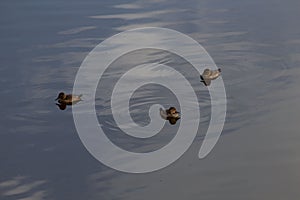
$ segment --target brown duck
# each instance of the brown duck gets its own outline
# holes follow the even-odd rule
[[[163,110],[161,107],[160,112],[160,116],[164,119],[169,121],[170,123],[170,124],[174,125],[177,121],[179,118],[180,120],[180,114],[176,109],[175,107],[170,107],[169,109]]]
[[[202,82],[207,86],[209,86],[211,84],[211,80],[217,79],[221,74],[221,70],[220,68],[216,70],[204,69],[206,70],[204,70],[202,75],[200,75],[201,81]]]
[[[55,100],[59,101],[58,102],[58,103],[67,105],[71,105],[76,103],[82,100],[81,97],[83,95],[78,95],[66,94],[62,92],[60,92],[58,96]]]

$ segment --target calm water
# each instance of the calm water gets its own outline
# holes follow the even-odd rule
[[[0,75],[1,100],[0,147],[0,199],[125,199],[258,199],[297,199],[300,195],[300,168],[299,98],[300,52],[299,1],[294,0],[282,1],[275,0],[233,1],[208,0],[200,1],[193,0],[168,2],[163,0],[147,1],[70,1],[25,1],[8,0],[0,2],[0,58],[1,62]],[[223,71],[223,78],[227,94],[228,108],[225,126],[219,141],[213,150],[205,159],[199,160],[197,156],[209,118],[209,102],[207,90],[201,85],[199,89],[201,112],[200,130],[192,146],[181,158],[168,167],[156,172],[145,174],[127,174],[115,171],[103,165],[91,156],[82,144],[75,129],[71,108],[62,111],[53,103],[59,91],[71,92],[76,73],[86,55],[100,42],[109,37],[124,30],[146,26],[154,26],[174,29],[190,36],[203,45]],[[138,140],[131,140],[116,133],[108,108],[107,91],[97,90],[96,107],[98,114],[107,117],[103,123],[111,140],[126,148],[141,152],[160,148],[171,140],[178,125],[165,127],[164,132],[141,145]],[[132,117],[140,125],[147,124],[149,120],[143,112],[147,112],[147,103],[159,101],[167,107],[170,99],[174,99],[169,90],[153,85],[147,85],[136,92],[132,98]],[[143,51],[144,61],[156,60],[185,69],[181,60],[164,52]],[[120,58],[108,75],[114,80],[129,64]],[[137,58],[141,58],[137,51],[126,58]],[[107,78],[106,84],[111,84]]]

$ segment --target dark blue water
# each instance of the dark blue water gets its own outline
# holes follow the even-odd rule
[[[274,0],[253,1],[213,0],[196,1],[191,0],[170,2],[162,0],[152,1],[25,1],[8,0],[0,2],[0,89],[1,93],[0,144],[0,199],[131,199],[297,199],[299,195],[300,177],[299,173],[300,161],[299,107],[300,43],[299,13],[300,3],[295,0],[282,1]],[[176,162],[164,169],[149,174],[125,174],[104,166],[89,154],[79,139],[74,124],[71,106],[62,112],[55,104],[54,100],[60,91],[71,92],[76,74],[84,58],[98,43],[115,34],[128,29],[148,26],[154,26],[174,29],[190,36],[202,44],[222,70],[222,75],[227,94],[227,118],[221,138],[213,150],[205,159],[199,160],[197,156],[209,118],[207,92],[203,86],[201,90],[203,94],[201,120],[199,133],[190,149]],[[154,100],[153,94],[146,91],[173,97],[167,90],[161,90],[155,86],[147,86],[133,96],[133,104]],[[173,137],[172,132],[177,126],[168,126],[161,140],[153,138],[141,151],[158,148]],[[133,113],[133,119],[142,125],[149,119]],[[101,99],[96,99],[98,111],[103,113],[106,108]],[[157,61],[162,59],[171,60],[170,55],[158,54]],[[113,129],[107,128],[111,131],[112,139],[119,140],[114,135]],[[117,69],[111,71],[112,76],[118,73]],[[134,143],[128,148],[135,148]]]

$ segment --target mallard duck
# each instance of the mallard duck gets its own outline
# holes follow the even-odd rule
[[[55,100],[58,100],[58,103],[67,105],[71,105],[76,103],[80,101],[81,101],[81,96],[83,95],[78,95],[66,94],[62,92],[60,92],[58,96]]]
[[[160,110],[160,116],[164,119],[169,121],[172,125],[176,123],[179,118],[180,120],[180,114],[176,109],[175,107],[170,107],[169,109],[165,110],[164,111],[161,107]]]
[[[204,70],[202,75],[200,75],[201,81],[202,79],[201,83],[202,82],[207,86],[209,86],[211,82],[211,80],[213,80],[217,78],[221,75],[221,70],[220,68],[216,70],[204,69],[206,70]]]

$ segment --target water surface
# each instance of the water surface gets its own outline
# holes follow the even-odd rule
[[[299,156],[300,137],[299,132],[299,100],[300,29],[298,24],[300,3],[296,0],[280,1],[262,0],[246,1],[192,0],[171,2],[162,0],[150,1],[33,1],[12,1],[1,1],[0,28],[1,89],[0,160],[0,191],[1,199],[176,199],[296,199],[300,195]],[[226,89],[228,108],[225,126],[219,141],[213,150],[205,159],[199,160],[197,156],[210,116],[209,111],[210,107],[208,93],[203,85],[199,86],[201,113],[200,129],[192,146],[180,159],[168,167],[156,172],[145,174],[127,174],[115,171],[103,165],[90,155],[80,141],[74,125],[71,108],[62,111],[55,105],[54,100],[60,91],[71,92],[76,73],[86,55],[101,41],[121,31],[144,26],[154,26],[174,29],[192,37],[205,47],[218,66],[222,68],[222,75]],[[132,150],[144,152],[159,148],[171,140],[178,125],[165,127],[165,134],[141,144],[139,140],[132,141],[127,145],[128,139],[117,134],[108,109],[109,102],[106,98],[109,91],[97,90],[96,106],[98,114],[106,117],[106,129],[112,140]],[[132,117],[140,125],[147,124],[148,119],[142,111],[147,110],[148,103],[159,101],[166,106],[170,106],[169,99],[175,99],[168,89],[152,85],[148,85],[135,92],[132,101]],[[188,65],[177,57],[164,52],[153,51],[142,52],[144,62],[152,60],[168,64],[183,70]],[[119,59],[108,75],[112,81],[130,65],[130,56],[134,58],[141,57],[134,51],[126,60]],[[191,77],[191,82],[197,82],[196,77]]]

